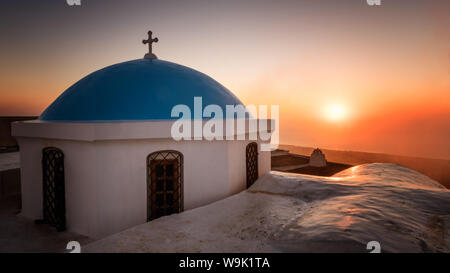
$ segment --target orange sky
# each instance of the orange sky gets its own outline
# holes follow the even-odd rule
[[[141,43],[149,26],[160,40],[153,50],[162,59],[190,66],[211,76],[231,90],[246,104],[280,104],[280,143],[351,150],[369,151],[443,158],[450,158],[450,76],[449,1],[382,1],[381,7],[368,7],[363,0],[333,1],[220,1],[92,1],[79,8],[69,7],[63,3],[27,1],[9,1],[7,8],[0,10],[0,35],[7,38],[0,41],[2,66],[0,72],[0,115],[38,115],[65,89],[87,74],[110,64],[142,57],[146,49]],[[345,114],[341,119],[334,120],[323,114],[337,104]]]

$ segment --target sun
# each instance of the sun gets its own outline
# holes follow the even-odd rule
[[[324,117],[328,120],[333,122],[337,122],[345,120],[347,117],[347,112],[348,112],[346,108],[343,104],[329,104],[331,105],[327,105],[324,109]]]

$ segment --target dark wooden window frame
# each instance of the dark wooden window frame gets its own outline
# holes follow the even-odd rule
[[[246,179],[247,189],[252,186],[254,182],[258,179],[258,145],[256,142],[252,142],[246,145]]]
[[[60,149],[53,147],[47,147],[42,150],[42,176],[43,220],[37,220],[36,223],[44,223],[54,227],[59,231],[63,231],[66,230],[66,215],[65,192],[65,183],[64,160],[64,154]]]
[[[183,189],[183,179],[184,175],[183,166],[183,154],[174,150],[163,150],[154,152],[148,155],[147,160],[147,221],[153,220],[162,216],[181,212],[184,210]],[[161,197],[162,194],[163,204],[161,207],[156,207],[157,200],[157,196]],[[172,204],[168,204],[170,200],[166,199],[167,194],[172,194],[174,200]],[[168,178],[173,180],[172,188],[167,188],[169,184],[165,183]],[[167,175],[167,168],[171,168],[171,175]],[[157,174],[157,168],[162,168],[158,170],[163,172],[162,177],[161,174]],[[156,211],[158,208],[165,211],[161,214]]]

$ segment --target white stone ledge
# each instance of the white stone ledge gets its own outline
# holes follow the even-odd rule
[[[151,121],[128,121],[106,122],[52,122],[36,120],[30,121],[18,121],[12,123],[12,135],[16,137],[42,138],[53,139],[88,141],[111,140],[140,139],[165,139],[172,138],[171,133],[172,124],[177,120]],[[223,138],[225,139],[230,136],[237,137],[236,129],[238,120],[234,120],[235,134],[227,134],[226,127],[226,120],[223,120]],[[257,122],[267,122],[267,131],[273,133],[275,126],[275,121],[270,119],[262,119]],[[245,133],[239,135],[264,132],[266,130],[249,130],[249,119],[246,119]],[[193,127],[194,123],[192,119],[191,126],[192,139],[193,139],[194,129]],[[204,125],[208,120],[203,120]]]

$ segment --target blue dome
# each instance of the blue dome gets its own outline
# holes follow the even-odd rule
[[[172,107],[178,104],[183,104],[189,106],[193,118],[194,97],[202,97],[203,106],[211,104],[220,105],[225,116],[225,105],[238,105],[243,103],[227,89],[209,76],[187,67],[170,62],[154,59],[140,59],[112,65],[94,72],[74,84],[58,97],[41,115],[38,119],[46,121],[79,121],[92,122],[99,121],[144,120],[161,120],[178,119],[171,116]]]

